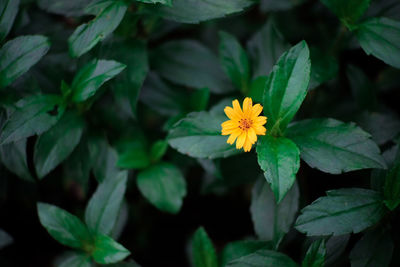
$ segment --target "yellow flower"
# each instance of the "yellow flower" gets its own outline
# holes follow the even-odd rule
[[[233,108],[228,106],[223,110],[230,120],[226,121],[221,124],[222,128],[222,135],[230,135],[226,143],[233,144],[236,140],[236,148],[239,149],[243,148],[245,152],[249,152],[252,146],[257,140],[257,135],[265,135],[267,129],[263,126],[267,121],[267,117],[263,116],[259,116],[263,108],[259,103],[253,106],[251,98],[246,97],[243,103],[243,111],[241,108],[238,100],[235,100],[232,102]]]

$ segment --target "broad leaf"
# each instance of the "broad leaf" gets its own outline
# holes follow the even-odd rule
[[[304,259],[302,262],[302,267],[324,267],[325,265],[326,248],[325,241],[324,239],[320,239],[313,242],[308,249]]]
[[[275,197],[277,203],[281,202],[294,183],[296,178],[296,174],[300,166],[300,152],[297,146],[289,139],[282,137],[277,138],[269,135],[267,135],[260,138],[256,149],[258,157],[258,162],[261,168],[264,172],[264,176],[270,185]]]
[[[71,85],[72,91],[72,100],[75,102],[79,102],[84,101],[91,97],[95,94],[102,84],[111,79],[125,69],[125,65],[115,61],[107,60],[100,60],[94,59],[79,70],[79,71],[75,76]]]
[[[47,132],[39,136],[35,146],[34,157],[35,168],[39,178],[43,178],[58,165],[68,157],[79,143],[83,131],[84,123],[83,119],[77,115],[71,112],[67,112],[56,125]]]
[[[0,2],[0,41],[2,41],[7,35],[11,29],[12,26],[15,18],[17,14],[20,0],[4,0]]]
[[[351,28],[365,12],[369,6],[371,0],[320,0],[323,4],[327,6],[346,26]]]
[[[61,97],[54,95],[35,95],[24,98],[16,103],[16,110],[11,114],[1,130],[0,137],[0,144],[4,144],[17,141],[36,134],[39,135],[51,128],[59,119],[63,113],[63,109],[58,107],[61,102]]]
[[[139,190],[146,199],[160,210],[174,214],[179,212],[183,203],[183,199],[186,195],[186,182],[182,174],[178,168],[171,164],[161,162],[142,171],[138,174],[137,183]]]
[[[189,156],[199,158],[212,158],[227,157],[239,153],[239,151],[233,146],[226,143],[227,137],[221,135],[221,123],[227,119],[224,115],[211,114],[207,112],[195,112],[190,114],[175,124],[169,132],[167,139],[171,147],[175,148],[180,152]]]
[[[229,262],[242,257],[253,253],[261,249],[271,249],[273,245],[269,242],[262,241],[256,240],[243,240],[241,241],[237,241],[229,243],[226,245],[222,252],[221,259],[221,265],[219,266],[226,266],[228,262]]]
[[[262,249],[250,254],[242,257],[232,261],[225,266],[230,267],[252,267],[256,266],[271,267],[281,266],[290,267],[297,267],[297,264],[290,258],[284,254],[271,250]]]
[[[400,203],[400,153],[398,150],[396,158],[393,165],[389,171],[388,171],[385,179],[384,190],[384,196],[385,200],[384,201],[386,205],[390,210],[394,210]]]
[[[186,86],[198,89],[201,89],[205,87],[209,88],[211,92],[222,94],[234,90],[228,78],[223,71],[216,56],[206,47],[197,41],[189,40],[181,40],[168,42],[157,48],[153,55],[152,67],[163,77],[175,83]],[[174,7],[177,5],[174,1]]]
[[[309,119],[292,124],[286,132],[288,138],[294,141],[300,149],[302,159],[308,163],[312,167],[328,173],[337,174],[350,171],[368,168],[386,168],[386,164],[381,156],[378,146],[370,139],[370,135],[352,123],[347,124],[333,119]]]
[[[0,160],[8,170],[15,174],[19,177],[25,180],[30,181],[35,181],[31,175],[28,167],[27,158],[27,153],[26,149],[27,139],[23,139],[14,143],[10,143],[0,146]]]
[[[80,25],[68,39],[70,56],[75,57],[79,57],[93,48],[97,43],[105,38],[117,28],[125,14],[127,8],[126,4],[122,1],[115,1],[104,8],[91,22]]]
[[[62,209],[52,205],[44,203],[38,203],[37,207],[38,209],[38,215],[41,223],[46,229],[52,237],[62,244],[70,247],[84,249],[91,245],[93,242],[92,238],[86,226],[75,216]]]
[[[303,213],[298,217],[295,228],[299,231],[305,233],[309,236],[324,235],[322,236],[335,235],[341,235],[349,233],[358,233],[375,224],[381,220],[386,213],[386,211],[381,194],[372,190],[353,188],[342,189],[327,191],[327,196],[318,199],[301,211]]]
[[[110,177],[102,182],[98,187],[96,191],[91,198],[85,210],[85,221],[90,230],[94,232],[109,235],[115,226],[125,192],[127,179],[127,172],[125,171],[119,173],[116,177]]]
[[[4,87],[12,83],[16,79],[27,71],[41,59],[48,51],[50,47],[50,43],[47,37],[42,36],[38,35],[28,35],[26,36],[21,36],[9,41],[1,48],[0,53],[0,88]]]
[[[67,16],[80,16],[84,14],[84,10],[87,5],[94,0],[38,0],[38,6],[42,9],[48,12]]]
[[[194,267],[218,267],[218,263],[217,256],[214,246],[211,240],[203,227],[199,227],[195,232],[192,241],[192,251],[193,263]]]
[[[289,123],[293,118],[300,107],[306,95],[309,83],[311,66],[309,50],[305,41],[302,41],[280,57],[279,61],[274,67],[268,78],[264,94],[264,114],[267,115],[269,128],[272,135],[279,135],[283,133]]]
[[[297,213],[299,204],[299,190],[296,183],[279,204],[276,204],[274,195],[265,179],[262,179],[257,181],[252,190],[252,199],[250,209],[255,231],[259,239],[268,241],[272,241],[274,248],[278,248],[281,241],[290,228],[294,221],[296,213]]]
[[[364,51],[369,55],[371,54],[385,62],[385,63],[397,68],[400,68],[400,22],[386,18],[373,18],[364,22],[358,26],[356,34],[359,42]]]
[[[121,261],[131,254],[125,247],[115,241],[111,238],[105,235],[98,234],[93,238],[95,238],[93,250],[91,255],[96,263],[103,264],[108,264],[117,262]]]

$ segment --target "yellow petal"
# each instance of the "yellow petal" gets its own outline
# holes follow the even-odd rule
[[[239,127],[239,123],[237,121],[229,120],[224,122],[221,125],[222,128],[226,130],[230,129],[237,128]]]
[[[257,136],[255,130],[253,128],[249,128],[247,133],[247,137],[248,137],[247,139],[252,143],[250,144],[254,144],[257,140]]]
[[[229,135],[233,133],[236,129],[234,128],[232,129],[222,129],[221,134],[224,135]]]
[[[250,117],[251,116],[252,108],[252,99],[248,97],[246,97],[243,103],[243,112],[246,117]]]
[[[256,118],[253,120],[253,123],[256,125],[260,125],[260,126],[264,125],[267,121],[267,118],[264,116],[260,116]]]
[[[260,114],[263,109],[263,107],[259,104],[257,104],[252,107],[252,111],[251,116],[253,120]]]
[[[248,138],[247,138],[244,144],[243,148],[245,152],[249,152],[251,150],[252,144]]]
[[[257,135],[265,135],[266,131],[266,128],[262,126],[254,126],[252,127]]]
[[[240,120],[240,118],[237,114],[232,107],[226,106],[228,107],[225,107],[224,111],[228,118],[232,120]]]
[[[233,144],[238,136],[242,133],[242,131],[238,129],[232,133],[229,137],[227,141],[228,144]]]
[[[242,132],[240,136],[238,138],[236,142],[236,148],[238,149],[242,148],[247,138],[247,134],[246,132]]]
[[[235,114],[240,118],[238,119],[243,118],[244,115],[243,112],[241,108],[238,100],[234,100],[233,102],[232,100],[233,109],[235,112]]]

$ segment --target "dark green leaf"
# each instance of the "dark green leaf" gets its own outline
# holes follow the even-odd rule
[[[201,89],[205,87],[209,88],[211,92],[222,94],[234,90],[228,78],[223,71],[216,56],[206,47],[197,41],[189,40],[181,40],[179,41],[172,41],[164,44],[157,49],[156,50],[153,59],[152,66],[161,76],[175,83],[186,86],[198,89]],[[176,6],[176,2],[174,2],[174,6]]]
[[[39,135],[51,128],[59,119],[63,113],[63,109],[57,107],[61,102],[61,97],[54,95],[32,95],[34,96],[29,96],[21,100],[16,103],[16,110],[11,114],[1,130],[0,137],[0,144],[4,144],[20,140],[36,134]],[[52,114],[55,109],[56,115]]]
[[[304,2],[306,0],[281,0],[277,1],[271,0],[261,0],[260,2],[260,9],[264,12],[276,11],[287,10],[292,8]]]
[[[65,254],[60,261],[56,263],[56,267],[90,267],[92,266],[92,262],[90,257],[91,256],[83,253],[74,252],[73,252]]]
[[[117,144],[118,156],[117,166],[121,168],[130,169],[144,169],[150,165],[150,158],[149,153],[146,146],[145,146],[143,141],[135,138],[131,140],[122,140]]]
[[[345,235],[333,236],[332,236],[327,240],[326,244],[326,248],[325,265],[328,266],[337,266],[338,262],[342,262],[343,258],[344,257],[341,257],[346,249],[348,243],[350,238],[350,234]]]
[[[333,119],[309,119],[292,124],[287,132],[287,136],[293,140],[297,144],[300,149],[302,159],[306,161],[311,167],[316,168],[322,171],[334,174],[368,168],[386,168],[386,164],[381,156],[378,146],[370,139],[370,135],[352,123],[347,124]]]
[[[38,215],[41,223],[46,229],[52,237],[62,244],[68,246],[75,248],[86,249],[93,241],[88,229],[77,217],[73,215],[62,209],[52,205],[44,203],[38,203],[37,207],[38,209]]]
[[[172,1],[174,0],[136,0],[134,1],[146,3],[156,4],[161,3],[159,4],[164,4],[170,6],[172,6]]]
[[[79,57],[94,47],[97,43],[105,38],[117,28],[125,14],[127,8],[126,4],[122,1],[115,1],[104,8],[91,22],[80,25],[68,39],[70,56],[75,57]]]
[[[192,241],[192,251],[193,263],[194,267],[218,267],[218,263],[217,256],[215,249],[212,242],[204,228],[200,227],[195,231]]]
[[[159,140],[152,145],[150,152],[150,159],[152,162],[156,162],[160,160],[163,157],[167,150],[168,146],[168,142],[164,140]]]
[[[273,245],[268,242],[255,240],[244,240],[242,241],[237,241],[229,243],[226,245],[222,252],[221,259],[221,266],[226,266],[228,262],[229,262],[242,257],[253,253],[261,249],[271,249]]]
[[[388,171],[385,179],[384,190],[384,196],[385,200],[384,201],[386,205],[390,210],[394,210],[400,203],[400,152],[397,152],[397,155],[394,163],[390,170]]]
[[[346,73],[354,96],[360,108],[366,110],[372,111],[376,108],[377,104],[376,94],[375,89],[371,81],[362,70],[353,65],[349,65],[346,70]]]
[[[68,157],[79,143],[83,130],[85,124],[82,118],[71,112],[67,112],[56,125],[47,132],[39,136],[35,146],[34,157],[35,168],[39,178],[43,178],[58,165]]]
[[[310,236],[321,235],[341,235],[349,233],[358,233],[380,221],[386,213],[386,211],[381,194],[372,190],[352,188],[327,191],[327,196],[318,199],[308,206],[303,209],[301,214],[296,221],[296,229]]]
[[[38,6],[42,9],[48,12],[67,16],[80,16],[84,14],[84,10],[87,5],[94,0],[38,0]]]
[[[325,241],[324,239],[321,239],[314,241],[310,246],[308,250],[302,263],[302,267],[321,267],[325,266],[325,262],[326,250]]]
[[[85,101],[85,100],[91,97],[95,94],[102,84],[111,79],[125,69],[125,65],[115,61],[107,60],[102,60],[94,59],[83,67],[79,71],[75,76],[71,85],[72,91],[72,101],[77,102]]]
[[[354,267],[375,267],[373,266],[385,267],[390,265],[394,246],[391,236],[390,232],[380,228],[375,229],[375,230],[367,232],[356,244],[352,250],[350,254],[351,266]]]
[[[183,119],[176,123],[169,132],[167,139],[171,147],[175,148],[180,152],[196,158],[212,158],[227,157],[241,152],[233,146],[226,143],[227,137],[221,135],[221,123],[228,118],[223,115],[211,114],[207,112],[192,112]]]
[[[297,267],[297,264],[290,258],[284,254],[271,250],[261,249],[248,255],[232,261],[225,266],[230,267],[256,267],[254,266],[271,267],[281,266],[290,267]]]
[[[320,0],[323,4],[327,6],[346,26],[352,29],[352,27],[365,12],[368,8],[371,0]]]
[[[25,36],[21,36],[9,41],[1,48],[0,53],[0,88],[4,87],[12,83],[16,79],[27,71],[41,59],[48,51],[50,47],[50,43],[46,37],[38,35],[30,35]]]
[[[12,26],[15,18],[17,14],[20,0],[2,0],[4,1],[0,1],[0,41],[2,41],[7,35],[11,29]]]
[[[250,76],[250,66],[248,57],[245,50],[242,47],[236,38],[232,35],[228,33],[220,31],[219,35],[220,39],[219,50],[219,56],[221,64],[224,69],[225,73],[229,76],[234,85],[239,89],[244,92],[248,91]]]
[[[267,82],[268,78],[268,76],[260,76],[258,77],[252,81],[250,88],[249,97],[251,97],[254,102],[257,102],[262,103],[263,101],[263,97],[265,86]]]
[[[264,172],[264,176],[270,185],[275,197],[276,202],[279,203],[284,199],[286,194],[290,189],[294,183],[296,178],[296,174],[300,166],[300,152],[297,146],[289,139],[282,137],[277,138],[267,135],[260,138],[256,149],[258,157],[258,162],[261,168]]]
[[[264,113],[268,119],[268,123],[271,135],[278,135],[284,132],[288,124],[292,119],[300,107],[307,93],[310,77],[310,71],[311,67],[309,50],[305,41],[302,41],[280,57],[279,61],[274,67],[270,75],[269,75],[264,94]]]
[[[276,204],[274,195],[265,179],[262,179],[257,181],[252,190],[252,199],[250,209],[255,231],[259,239],[268,241],[272,241],[274,248],[278,248],[279,245],[286,233],[289,231],[299,207],[299,190],[296,183],[279,204]]]
[[[326,52],[318,49],[313,48],[311,51],[311,60],[312,64],[311,69],[311,76],[309,88],[313,89],[322,84],[336,77],[338,73],[339,69],[339,65],[337,59]]]
[[[94,232],[109,235],[114,227],[118,216],[126,188],[127,176],[127,172],[124,171],[119,173],[116,177],[110,177],[102,182],[98,187],[96,191],[91,198],[85,211],[85,221],[90,230]]]
[[[391,113],[382,113],[374,111],[375,112],[364,112],[357,118],[357,122],[360,127],[372,135],[372,139],[379,145],[385,144],[394,138],[400,131],[400,120],[397,114]]]
[[[35,181],[31,175],[28,167],[27,158],[26,146],[27,140],[23,139],[14,143],[10,143],[0,146],[0,160],[8,170],[15,174],[19,177],[25,180],[30,181]]]
[[[366,21],[359,25],[356,33],[359,42],[364,51],[369,55],[371,54],[379,59],[392,66],[400,69],[400,22],[386,18],[373,18]]]
[[[179,212],[183,203],[183,199],[186,195],[186,182],[180,170],[172,164],[160,162],[142,171],[138,174],[137,183],[139,190],[146,199],[160,210],[174,214]]]
[[[0,229],[0,250],[5,247],[13,243],[13,238],[6,232],[4,230]]]
[[[108,264],[117,262],[122,260],[126,258],[130,253],[128,250],[108,236],[100,234],[96,234],[94,246],[92,253],[92,256],[96,263],[103,264]]]
[[[191,92],[190,97],[190,106],[191,110],[196,111],[202,111],[206,109],[209,101],[210,95],[210,91],[207,87]]]

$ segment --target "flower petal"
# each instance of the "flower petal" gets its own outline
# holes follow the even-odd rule
[[[254,129],[256,134],[259,135],[265,135],[266,131],[266,128],[262,126],[253,126],[252,128]]]
[[[236,129],[234,128],[232,129],[222,129],[221,134],[222,135],[229,135],[233,133]]]
[[[232,100],[233,109],[235,112],[235,113],[239,119],[243,118],[244,116],[243,112],[241,108],[238,100],[237,99],[233,101]]]
[[[253,125],[257,125],[261,126],[264,125],[267,121],[267,117],[263,116],[258,116],[260,117],[255,118],[253,123],[255,124]]]
[[[240,116],[239,118],[237,114],[232,107],[226,106],[228,107],[225,107],[224,111],[228,118],[232,120],[240,120]]]
[[[244,131],[238,138],[236,142],[236,148],[238,149],[242,148],[247,138],[247,133]]]
[[[221,124],[221,126],[224,131],[224,129],[226,130],[230,129],[237,128],[239,127],[239,123],[236,121],[233,120],[229,120],[224,122]]]
[[[253,106],[252,109],[251,117],[253,120],[262,112],[263,108],[260,104],[257,104]]]
[[[229,137],[227,141],[228,144],[233,144],[238,136],[242,133],[242,131],[238,129],[232,133]]]
[[[252,127],[248,129],[247,136],[248,138],[247,139],[252,143],[250,144],[254,144],[257,140],[257,136],[255,131]]]
[[[250,151],[252,147],[252,143],[250,142],[249,138],[247,138],[244,144],[243,148],[245,152],[249,152]]]
[[[244,115],[248,118],[251,116],[252,108],[252,99],[248,97],[246,97],[243,103],[243,111]]]

